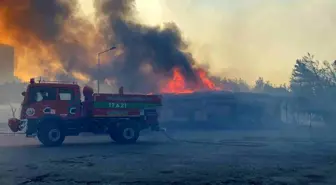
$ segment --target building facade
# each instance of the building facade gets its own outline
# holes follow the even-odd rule
[[[15,64],[15,59],[14,48],[10,46],[0,44],[0,66],[1,64],[0,71],[0,83],[10,82],[15,80],[14,74]]]

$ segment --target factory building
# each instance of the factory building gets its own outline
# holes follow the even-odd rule
[[[6,45],[0,44],[0,84],[2,84],[6,82],[12,82],[14,79],[15,81],[14,73],[15,65],[15,61],[14,48],[8,45]]]

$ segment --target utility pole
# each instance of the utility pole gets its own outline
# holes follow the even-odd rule
[[[97,56],[97,67],[98,71],[96,72],[98,72],[97,85],[97,91],[99,92],[97,92],[99,95],[100,91],[100,76],[101,78],[100,73],[101,75],[100,70],[100,65],[101,67],[100,59],[100,55],[109,51],[116,49],[116,47],[114,46],[108,49],[98,53]]]

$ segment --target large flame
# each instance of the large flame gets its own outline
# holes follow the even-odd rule
[[[198,69],[197,70],[198,76],[201,82],[201,85],[207,90],[216,90],[214,91],[222,90],[221,88],[216,85],[215,84],[209,77],[207,73],[204,69],[200,68]]]
[[[21,16],[10,12],[11,11],[3,7],[0,11],[0,43],[9,45],[15,47],[16,64],[17,68],[15,71],[16,76],[23,80],[28,80],[32,76],[37,76],[43,73],[43,69],[33,61],[29,62],[29,60],[42,59],[50,61],[53,66],[50,66],[50,69],[55,70],[59,70],[58,62],[54,60],[57,58],[50,51],[52,46],[45,44],[39,39],[30,35],[30,33],[23,32],[16,27],[12,27],[8,26],[11,20],[15,18]],[[17,9],[26,9],[29,5],[29,1],[23,1],[17,5]],[[26,39],[19,39],[24,37]]]
[[[179,68],[174,68],[173,71],[173,75],[172,79],[169,79],[167,83],[161,89],[161,93],[170,94],[187,94],[199,91],[217,91],[222,89],[218,87],[217,87],[213,81],[208,77],[208,75],[204,69],[200,68],[196,69],[198,80],[197,85],[193,87],[189,87],[187,82],[183,75],[182,74]]]
[[[20,1],[14,0],[1,1],[0,8],[0,44],[3,44],[11,46],[15,48],[15,64],[16,62],[15,76],[24,81],[26,81],[33,77],[44,76],[50,78],[55,78],[56,74],[65,73],[63,74],[72,73],[70,75],[79,77],[83,79],[85,75],[80,72],[74,72],[75,74],[65,69],[64,60],[72,60],[69,58],[60,58],[66,55],[70,56],[72,54],[60,54],[60,50],[74,45],[79,46],[84,51],[77,51],[81,52],[81,56],[75,56],[78,58],[82,58],[84,63],[84,61],[95,60],[95,53],[98,48],[94,45],[99,41],[99,36],[95,30],[94,25],[87,24],[88,22],[80,18],[76,15],[72,15],[62,22],[57,31],[51,30],[55,28],[48,28],[48,24],[52,25],[52,22],[57,22],[58,17],[48,20],[47,16],[37,14],[40,12],[33,12],[34,8],[33,1],[29,0]],[[96,65],[92,62],[85,64],[93,66]],[[50,29],[50,31],[46,31],[45,29]],[[71,53],[75,55],[79,54]],[[77,24],[81,26],[76,26]]]
[[[168,79],[167,85],[162,88],[161,91],[163,93],[191,93],[195,91],[191,89],[186,86],[186,84],[185,80],[183,76],[178,68],[174,68],[173,71],[173,78],[169,80]]]

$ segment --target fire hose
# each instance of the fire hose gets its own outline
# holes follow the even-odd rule
[[[189,140],[177,139],[168,134],[166,129],[160,129],[160,132],[168,139],[173,142],[184,143],[200,144],[221,144],[219,143],[214,142],[198,141],[193,141]]]

